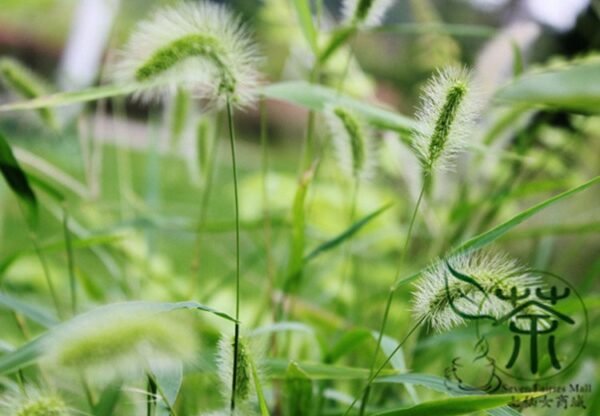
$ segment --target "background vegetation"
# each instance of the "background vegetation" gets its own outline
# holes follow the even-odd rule
[[[591,3],[582,10],[573,26],[562,32],[528,17],[522,2],[508,1],[494,8],[482,8],[465,1],[397,1],[381,27],[359,33],[337,51],[315,78],[311,50],[293,1],[226,2],[243,15],[261,48],[266,99],[236,116],[241,222],[241,320],[244,335],[259,346],[265,394],[272,415],[342,414],[365,386],[389,289],[393,282],[422,179],[418,161],[408,147],[421,88],[437,68],[466,63],[483,86],[482,113],[455,170],[438,174],[417,218],[401,277],[413,276],[437,258],[469,241],[502,249],[529,266],[550,271],[568,280],[582,293],[592,323],[599,317],[600,229],[598,180],[600,161],[600,99],[599,16]],[[118,96],[52,109],[63,124],[52,129],[36,111],[0,112],[0,129],[27,175],[37,199],[37,218],[28,211],[31,205],[2,182],[0,186],[0,350],[9,353],[59,322],[100,305],[131,300],[165,302],[196,301],[232,315],[235,308],[235,230],[231,167],[225,118],[218,112],[203,113],[197,103],[176,101],[148,106]],[[59,63],[77,9],[71,0],[3,0],[0,15],[0,56],[16,57],[49,81],[49,91],[59,90]],[[441,377],[453,357],[469,353],[473,334],[466,328],[438,335],[424,326],[415,331],[386,370],[428,375],[419,380],[374,384],[369,411],[393,409],[444,397],[430,377]],[[232,332],[232,323],[215,315],[199,314],[191,321],[188,336],[197,339],[201,352],[187,368],[174,408],[177,415],[193,415],[223,407],[215,358],[218,338]],[[373,179],[358,186],[338,166],[322,110],[339,99],[338,91],[372,127],[379,167]],[[92,407],[80,383],[50,376],[32,365],[15,375],[4,360],[6,375],[0,380],[7,388],[20,377],[60,392],[71,407],[89,414],[146,414],[145,379],[122,385],[108,407]],[[575,365],[551,384],[592,383],[595,391],[585,395],[585,409],[525,409],[523,415],[598,415],[600,404],[597,353],[600,337],[597,326],[591,325],[586,349]],[[122,0],[95,83],[107,85],[107,70],[136,22],[161,1]],[[401,285],[392,303],[383,350],[388,354],[413,326],[411,285]],[[313,3],[314,22],[322,21],[318,36],[324,40],[339,15],[339,1]],[[314,123],[315,157],[305,163],[307,118]],[[110,388],[91,387],[92,404],[104,401]],[[19,101],[6,87],[1,103]],[[579,190],[555,200],[549,199],[571,189]],[[74,96],[59,96],[57,104],[65,104]],[[318,169],[310,171],[312,161],[319,160]],[[47,283],[51,278],[56,303]]]

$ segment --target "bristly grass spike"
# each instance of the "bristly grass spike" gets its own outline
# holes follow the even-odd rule
[[[192,361],[197,350],[195,338],[191,335],[185,321],[170,315],[118,309],[114,310],[107,309],[103,312],[96,310],[79,316],[57,330],[51,332],[49,337],[45,340],[45,355],[43,361],[47,367],[76,372],[81,371],[100,383],[118,379],[129,379],[142,377],[151,368],[172,368],[182,362]]]
[[[372,178],[376,165],[376,158],[374,146],[372,138],[372,132],[364,122],[360,118],[350,111],[341,107],[331,107],[326,109],[325,113],[325,117],[332,140],[332,144],[336,154],[337,161],[342,171],[356,179],[363,179],[367,180]]]
[[[477,106],[476,91],[471,80],[470,72],[464,68],[450,67],[439,71],[430,79],[425,88],[422,96],[421,103],[416,115],[420,123],[419,129],[415,130],[413,136],[413,146],[420,157],[425,174],[429,174],[437,170],[450,169],[455,156],[465,145],[465,139],[470,134],[473,123],[477,115]]]
[[[71,414],[68,407],[62,398],[53,392],[43,391],[41,389],[35,388],[30,385],[21,390],[9,391],[0,396],[0,412],[2,415],[15,416],[67,416]]]
[[[121,83],[141,83],[141,90],[135,95],[145,101],[159,100],[162,96],[175,94],[178,88],[183,88],[196,97],[223,108],[228,99],[235,107],[245,107],[254,100],[259,82],[259,74],[257,67],[260,60],[257,49],[245,27],[226,7],[209,2],[181,3],[175,6],[160,8],[147,20],[138,25],[121,53],[121,58],[115,69],[114,78]]]
[[[492,295],[496,289],[500,289],[504,292],[509,293],[512,287],[525,288],[538,284],[539,278],[527,270],[515,260],[505,254],[486,250],[460,253],[446,260],[439,260],[429,267],[415,284],[413,307],[417,320],[422,320],[436,331],[445,331],[465,323],[465,319],[454,310],[452,305],[472,315],[487,315],[498,318],[508,310],[510,304]],[[457,271],[474,279],[474,285],[455,278],[448,266]]]

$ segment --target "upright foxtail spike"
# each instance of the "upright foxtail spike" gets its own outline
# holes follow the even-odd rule
[[[413,146],[418,153],[425,173],[430,174],[435,170],[449,167],[456,153],[464,147],[464,139],[469,133],[475,117],[474,94],[469,72],[464,69],[450,68],[439,72],[430,80],[425,89],[417,115],[420,126],[413,133]]]

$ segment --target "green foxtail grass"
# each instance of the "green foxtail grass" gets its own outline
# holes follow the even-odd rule
[[[22,391],[9,392],[0,397],[0,409],[2,415],[11,416],[67,416],[71,414],[66,404],[61,397],[51,392],[48,392],[28,386]]]
[[[197,349],[194,337],[190,335],[189,327],[180,318],[167,314],[157,314],[134,309],[108,308],[100,308],[88,313],[80,315],[60,328],[51,332],[50,336],[45,340],[45,355],[43,361],[49,368],[82,372],[94,380],[102,383],[117,379],[129,379],[142,377],[151,367],[168,369],[180,363],[192,360]]]
[[[235,106],[243,107],[251,103],[255,97],[255,92],[259,79],[259,74],[256,68],[259,60],[256,47],[244,26],[227,8],[210,2],[180,3],[175,6],[158,9],[149,19],[139,24],[121,53],[121,58],[115,69],[114,78],[121,83],[137,82],[144,85],[135,95],[148,102],[159,99],[166,94],[173,95],[180,89],[188,91],[193,97],[202,99],[223,108],[228,100]]]

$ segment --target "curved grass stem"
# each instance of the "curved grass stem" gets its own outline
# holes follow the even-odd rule
[[[388,364],[395,355],[401,349],[404,344],[408,339],[421,324],[425,318],[421,318],[408,332],[402,340],[398,344],[392,352],[388,355],[386,359],[369,377],[367,381],[367,385],[363,388],[362,395],[363,399],[361,403],[361,412],[365,413],[364,412],[366,408],[366,402],[363,400],[366,395],[368,399],[368,393],[373,382],[379,375]],[[358,396],[350,405],[346,411],[342,416],[347,416],[351,411],[354,406],[358,401]]]
[[[411,217],[407,234],[404,245],[398,265],[393,284],[390,289],[385,308],[375,350],[371,364],[369,380],[363,394],[359,415],[363,416],[367,405],[370,393],[374,370],[381,346],[382,339],[386,329],[390,310],[394,295],[397,289],[401,270],[404,263],[411,239],[416,217],[423,199],[426,188],[425,183],[421,189],[413,211]],[[395,350],[387,359],[385,363],[386,364],[398,350]],[[413,328],[410,333],[414,332]]]

